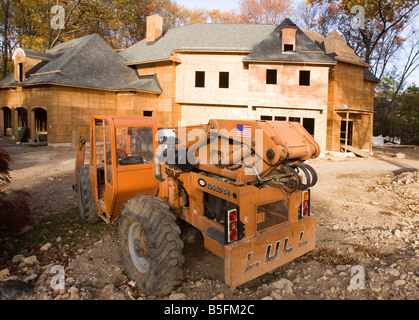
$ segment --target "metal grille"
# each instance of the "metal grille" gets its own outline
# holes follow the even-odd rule
[[[279,201],[269,203],[262,205],[257,206],[257,221],[259,221],[257,224],[257,231],[261,231],[283,223],[288,222],[288,199],[284,199]]]

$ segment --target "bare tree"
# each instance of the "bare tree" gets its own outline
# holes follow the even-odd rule
[[[406,38],[401,37],[400,32],[401,34],[401,29],[393,29],[381,39],[377,46],[377,49],[373,57],[372,70],[378,79],[382,78],[386,70],[387,65],[397,56],[396,53],[400,51]]]
[[[305,2],[300,2],[302,3],[299,3],[295,11],[293,19],[295,20],[294,22],[299,26],[304,29],[309,30],[314,30],[321,8],[317,5],[311,4],[306,5]]]
[[[52,41],[52,27],[50,23],[49,28],[47,46],[48,49],[54,47],[62,35],[67,34],[74,32],[76,31],[74,30],[68,31],[64,33],[61,31],[64,29],[60,28],[58,29],[58,33],[54,39]],[[82,0],[77,0],[71,7],[69,12],[66,17],[63,25],[67,25],[67,24],[73,13],[76,8],[81,4]],[[49,11],[49,1],[47,0],[47,8]]]
[[[395,66],[395,69],[390,77],[385,78],[384,86],[387,81],[390,85],[387,94],[387,98],[390,102],[382,112],[381,119],[382,123],[389,123],[390,127],[390,137],[395,133],[397,121],[396,120],[398,106],[403,89],[407,81],[412,74],[419,66],[419,40],[416,32],[411,32],[413,33],[407,37],[411,39],[409,47],[403,50],[405,54],[399,57],[400,61],[404,62],[399,66]],[[401,70],[398,73],[397,70]]]

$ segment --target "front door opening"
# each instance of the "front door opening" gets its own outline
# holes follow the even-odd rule
[[[46,133],[47,131],[47,111],[44,110],[39,108],[35,110],[35,126],[36,132]]]
[[[7,107],[4,107],[2,108],[3,112],[3,133],[4,135],[8,135],[12,133],[7,129],[10,129],[12,127],[11,114],[11,109]]]
[[[27,127],[28,125],[28,119],[27,110],[23,108],[19,108],[18,111],[18,127]]]
[[[314,137],[315,129],[315,119],[313,118],[303,118],[303,126],[312,137]]]
[[[347,143],[347,145],[352,146],[353,138],[353,121],[348,121],[350,122],[345,121],[341,121],[340,139],[340,143],[344,145]],[[347,124],[348,122],[348,126]],[[347,138],[347,142],[346,140]]]

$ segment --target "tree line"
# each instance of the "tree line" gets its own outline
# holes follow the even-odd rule
[[[337,30],[360,57],[366,62],[372,66],[371,71],[380,81],[376,88],[374,123],[374,135],[388,136],[401,138],[401,144],[414,144],[419,145],[419,88],[410,81],[412,75],[419,67],[419,38],[417,21],[419,5],[419,0],[376,0],[372,1],[364,0],[307,0],[307,6],[302,6],[300,11],[302,19],[299,24],[308,29],[313,29],[325,36],[333,30]],[[351,25],[353,19],[363,16],[364,28],[354,29]],[[361,6],[363,11],[359,12],[353,10],[355,5]]]
[[[371,71],[384,84],[377,86],[377,96],[386,99],[386,106],[379,104],[375,107],[385,109],[375,123],[382,123],[374,134],[397,134],[389,123],[399,116],[396,110],[403,94],[407,94],[409,78],[419,65],[419,39],[415,25],[419,4],[419,0],[309,0],[296,6],[292,0],[240,0],[238,10],[222,12],[219,10],[189,9],[179,4],[173,0],[1,0],[0,17],[0,48],[1,52],[0,77],[2,78],[13,71],[11,56],[17,47],[45,51],[59,43],[89,34],[97,33],[115,49],[124,49],[145,38],[147,15],[158,14],[163,17],[164,30],[193,23],[242,23],[279,24],[288,16],[301,28],[317,32],[326,37],[332,30],[337,30],[360,57],[372,66]],[[59,14],[53,10],[57,4],[65,8],[64,29],[53,28],[50,21]],[[354,6],[360,6],[362,10],[354,11]],[[354,22],[358,23],[359,28],[354,28]]]

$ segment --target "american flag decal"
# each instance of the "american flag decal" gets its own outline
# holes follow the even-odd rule
[[[243,138],[247,138],[251,139],[252,137],[252,126],[248,125],[237,124],[237,136]]]

